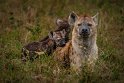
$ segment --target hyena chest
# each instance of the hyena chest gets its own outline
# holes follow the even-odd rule
[[[76,39],[72,41],[73,52],[75,52],[72,54],[77,55],[78,55],[82,57],[86,57],[86,56],[90,55],[91,51],[91,42],[87,40],[84,40],[80,41]]]
[[[73,68],[80,69],[81,68],[83,63],[85,63],[88,59],[88,58],[92,56],[92,52],[91,54],[92,51],[95,55],[94,51],[96,51],[91,49],[93,49],[91,43],[92,42],[86,41],[79,41],[73,40],[72,43],[71,53],[70,57],[71,65]]]

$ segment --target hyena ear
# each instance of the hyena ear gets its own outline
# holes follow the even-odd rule
[[[61,32],[61,33],[64,37],[66,34],[66,32],[64,28]]]
[[[50,39],[53,39],[53,32],[49,32],[48,36],[49,36]]]
[[[57,35],[57,33],[55,32],[53,32],[53,39],[55,39]]]
[[[68,18],[68,21],[70,25],[74,25],[75,22],[78,18],[78,16],[73,10],[72,14],[71,12]]]
[[[98,25],[98,17],[99,13],[97,13],[97,14],[92,17],[92,18],[96,25]]]
[[[56,25],[59,26],[60,26],[63,21],[64,20],[58,19],[56,21]]]

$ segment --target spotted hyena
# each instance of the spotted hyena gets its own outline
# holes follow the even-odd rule
[[[72,33],[72,40],[66,45],[65,46],[65,47],[60,49],[57,53],[56,57],[61,61],[66,57],[68,57],[66,58],[70,60],[66,60],[70,63],[71,68],[75,69],[73,70],[78,70],[80,71],[84,63],[88,64],[92,68],[94,64],[98,57],[98,48],[96,43],[97,35],[97,30],[96,26],[98,25],[98,14],[97,14],[94,16],[93,17],[84,15],[85,16],[78,16],[76,13],[72,12],[69,16],[68,20],[70,25],[74,26]]]
[[[71,66],[77,69],[80,69],[82,67],[82,63],[85,63],[92,66],[92,64],[93,66],[98,57],[98,48],[96,43],[97,37],[97,30],[96,26],[98,25],[98,13],[94,16],[93,17],[84,15],[85,16],[78,16],[76,13],[72,12],[69,16],[68,20],[71,26],[72,24],[74,27],[72,33],[72,53],[70,57],[71,62]]]
[[[56,49],[56,47],[64,46],[66,42],[65,41],[65,37],[66,33],[64,28],[62,31],[60,31],[50,32],[48,37],[47,37],[43,39],[38,42],[34,42],[30,43],[29,44],[24,46],[22,49],[22,56],[21,54],[22,61],[26,61],[28,59],[33,60],[38,57],[38,55],[46,54],[49,55]]]

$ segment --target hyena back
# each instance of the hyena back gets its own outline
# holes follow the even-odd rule
[[[97,35],[97,30],[96,26],[98,25],[98,14],[96,14],[96,15],[92,17],[88,16],[84,15],[86,16],[79,16],[73,12],[69,15],[69,16],[68,20],[71,26],[72,24],[74,27],[72,33],[72,49],[70,57],[71,65],[74,69],[79,69],[80,71],[80,67],[81,69],[83,63],[85,63],[91,66],[94,66],[96,59],[97,61],[98,55],[98,48],[96,43]]]

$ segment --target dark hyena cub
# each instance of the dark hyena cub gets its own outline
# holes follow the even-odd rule
[[[22,56],[21,54],[22,61],[26,61],[27,59],[32,60],[33,60],[38,57],[38,55],[46,54],[49,55],[55,50],[57,46],[64,46],[65,44],[65,37],[66,33],[64,28],[62,31],[59,31],[51,32],[48,34],[50,35],[38,42],[34,42],[30,43],[27,45],[23,47],[22,52]]]
[[[47,35],[44,39],[43,39],[38,42],[29,43],[28,45],[24,46],[22,50],[22,54],[21,56],[23,61],[24,61],[28,58],[27,57],[31,60],[34,60],[32,59],[39,57],[37,56],[33,57],[34,55],[38,55],[45,54],[50,55],[56,48],[57,47],[63,47],[66,43],[67,41],[68,43],[70,30],[70,26],[68,22],[69,21],[58,19],[56,20],[57,30],[53,31],[55,32],[50,32],[48,37]]]
[[[68,42],[69,38],[69,34],[71,30],[70,26],[67,20],[58,19],[56,20],[57,30],[61,31],[61,30],[65,29],[66,34],[65,37],[66,42]]]

